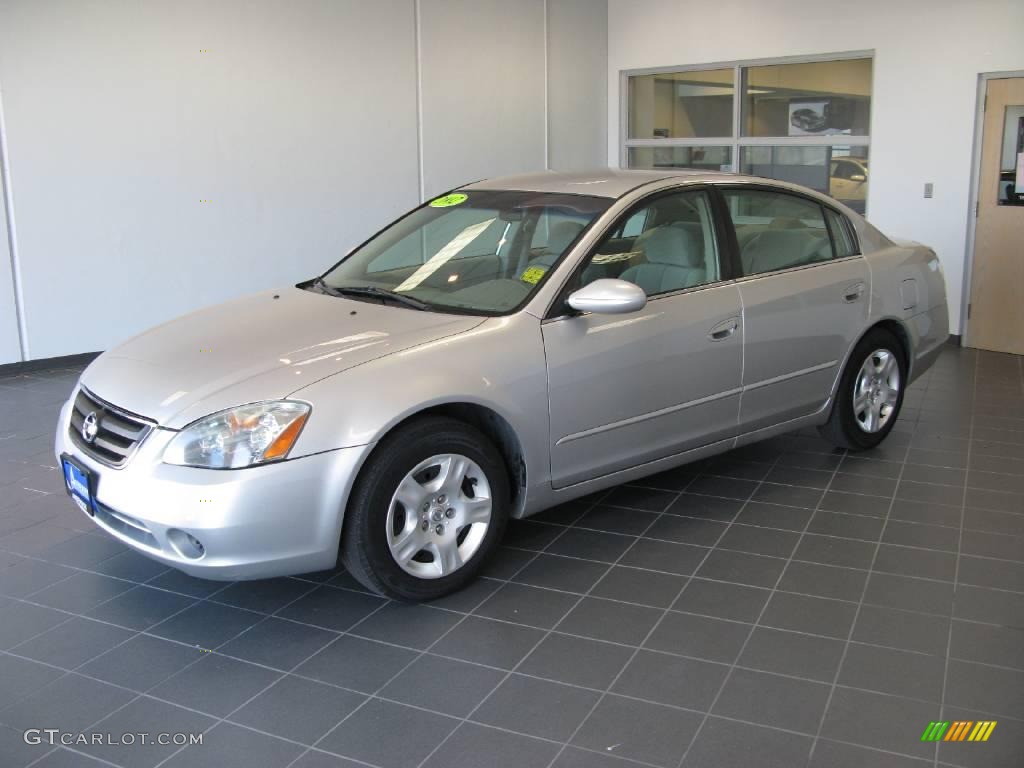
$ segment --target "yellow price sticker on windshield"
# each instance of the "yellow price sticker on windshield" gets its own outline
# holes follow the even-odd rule
[[[428,204],[432,207],[448,207],[460,204],[468,199],[468,195],[461,193],[453,193],[434,199]]]
[[[521,280],[531,284],[536,284],[543,276],[547,272],[546,268],[538,266],[532,266],[534,267],[529,267],[521,274],[520,278]]]

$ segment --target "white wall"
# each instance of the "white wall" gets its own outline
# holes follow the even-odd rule
[[[919,240],[935,248],[944,266],[950,298],[951,332],[959,332],[977,82],[979,72],[1024,70],[1024,50],[1020,42],[1024,26],[1024,4],[1017,0],[866,0],[853,4],[845,0],[761,0],[717,0],[713,3],[688,0],[609,0],[608,162],[619,164],[619,72],[627,69],[864,50],[874,50],[874,86],[871,113],[871,178],[868,201],[868,218],[890,236]],[[923,184],[934,182],[934,199],[923,199]]]
[[[424,182],[426,197],[489,175],[501,175],[545,168],[545,5],[543,0],[421,0],[422,113]]]
[[[475,178],[545,167],[547,4],[542,0],[511,4],[493,0],[215,0],[6,0],[0,4],[0,76],[29,355],[33,359],[104,349],[138,331],[205,304],[310,277],[398,214],[434,192]],[[11,292],[5,250],[0,253],[0,364],[19,359],[8,302]],[[587,120],[579,128],[593,147],[589,165],[604,164],[603,127]],[[562,26],[551,43],[573,47],[578,31]],[[604,88],[604,62],[592,70],[588,88]],[[608,17],[604,1],[589,4],[603,23]]]
[[[549,167],[558,170],[580,170],[603,164],[606,142],[607,88],[603,79],[594,78],[592,73],[606,69],[608,52],[608,14],[604,12],[605,0],[548,0],[548,111]]]

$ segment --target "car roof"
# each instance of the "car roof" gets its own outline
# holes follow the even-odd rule
[[[730,173],[676,169],[654,170],[629,170],[605,168],[578,172],[546,171],[486,179],[463,186],[462,190],[510,190],[548,193],[579,194],[598,196],[616,199],[641,186],[666,179],[677,178],[695,183],[728,180],[754,180],[754,177]]]

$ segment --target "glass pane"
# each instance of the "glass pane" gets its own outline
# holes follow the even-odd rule
[[[627,152],[627,164],[629,168],[651,169],[656,168],[684,168],[714,171],[732,171],[732,148],[728,146],[696,147],[665,146],[667,147],[628,147]]]
[[[648,296],[680,290],[718,281],[720,276],[712,213],[707,195],[702,192],[684,192],[659,197],[615,226],[598,246],[578,279],[580,287],[601,278],[618,278],[632,282],[644,289]]]
[[[832,236],[836,257],[840,258],[856,254],[858,252],[852,236],[851,230],[847,223],[846,217],[830,209],[826,209],[826,216]]]
[[[1004,122],[1003,142],[997,200],[999,205],[1024,205],[1024,106],[1020,105],[1006,106]]]
[[[868,135],[871,93],[872,59],[853,59],[847,60],[752,67],[744,69],[743,110],[743,136]]]
[[[833,255],[832,246],[823,217],[823,206],[797,195],[745,189],[724,190],[724,196],[735,229],[744,275],[752,275],[830,260]]]
[[[740,169],[742,173],[796,183],[828,194],[862,214],[864,214],[868,184],[868,147],[832,146],[761,146],[741,148]]]
[[[391,293],[416,300],[432,310],[490,314],[506,313],[528,300],[551,269],[562,258],[585,227],[608,208],[613,200],[593,196],[522,191],[469,190],[440,197],[404,216],[343,259],[324,276],[317,290],[328,293],[365,295],[367,289],[376,290],[377,297]]]
[[[727,137],[733,134],[734,69],[653,74],[630,77],[628,87],[628,137],[645,139],[654,138],[684,138]]]

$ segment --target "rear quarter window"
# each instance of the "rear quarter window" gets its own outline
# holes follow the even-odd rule
[[[857,254],[858,248],[853,233],[852,226],[846,217],[830,209],[826,209],[826,216],[833,240],[836,259]]]

